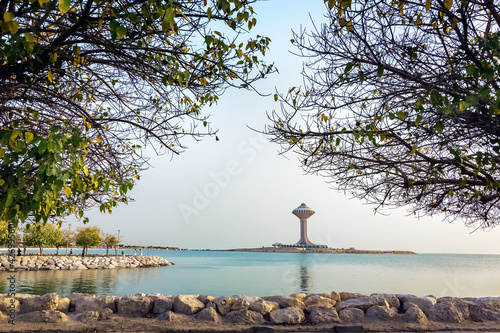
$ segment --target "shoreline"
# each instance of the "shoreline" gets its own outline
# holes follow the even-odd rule
[[[1,331],[18,332],[35,330],[45,332],[64,329],[64,331],[133,332],[168,332],[193,330],[207,332],[298,332],[325,331],[334,332],[391,331],[430,332],[445,331],[500,331],[500,297],[465,298],[422,296],[395,294],[381,294],[363,295],[355,293],[334,291],[330,293],[278,295],[262,297],[239,295],[215,297],[203,295],[186,295],[138,294],[119,297],[113,296],[100,296],[75,293],[65,297],[54,294],[36,295],[19,294],[9,297],[5,294],[0,295],[0,315]],[[7,325],[9,320],[15,323]]]
[[[326,253],[339,254],[343,253],[354,254],[396,254],[413,255],[417,255],[417,253],[410,251],[402,251],[394,250],[390,251],[372,250],[345,249],[332,249],[310,248],[301,248],[263,247],[261,248],[246,248],[234,249],[222,250],[220,251],[239,252],[263,252],[286,253]]]

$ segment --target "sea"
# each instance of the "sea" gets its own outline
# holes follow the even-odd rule
[[[294,293],[329,293],[333,291],[344,291],[369,295],[373,293],[412,294],[418,296],[432,295],[436,296],[473,297],[500,296],[500,255],[468,254],[427,254],[407,255],[383,254],[280,253],[211,251],[146,251],[142,254],[162,256],[172,262],[174,266],[147,268],[96,270],[46,271],[16,271],[16,293],[36,294],[55,293],[62,295],[77,293],[120,296],[141,293],[160,293],[166,295],[193,294],[217,296],[248,295],[257,296],[286,295]],[[0,293],[7,293],[10,272],[0,272]],[[105,253],[105,251],[91,251],[95,253]],[[124,252],[132,255],[133,250]]]

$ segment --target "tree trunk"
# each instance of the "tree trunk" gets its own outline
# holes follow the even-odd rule
[[[106,252],[107,250],[106,255],[108,258],[109,254],[109,247],[106,247]]]
[[[67,256],[68,252],[68,244],[66,244],[66,251],[65,256]]]
[[[43,245],[39,246],[40,251],[40,255],[44,254],[43,253],[43,246],[41,246]]]
[[[56,246],[56,254],[58,257],[59,253],[59,246]]]

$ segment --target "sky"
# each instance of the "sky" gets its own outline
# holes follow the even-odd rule
[[[302,59],[293,55],[292,33],[302,27],[309,30],[312,26],[311,19],[316,24],[324,21],[325,6],[321,0],[307,2],[294,0],[281,1],[271,0],[254,6],[258,26],[251,31],[252,35],[260,34],[272,38],[271,48],[266,57],[266,62],[274,62],[280,72],[255,85],[259,92],[269,96],[263,97],[251,91],[239,90],[227,90],[218,105],[204,111],[210,118],[212,128],[218,129],[219,142],[210,137],[198,142],[184,142],[189,147],[185,152],[172,158],[167,155],[157,157],[150,154],[152,167],[141,174],[141,179],[130,193],[135,201],[115,209],[111,215],[99,213],[97,209],[87,213],[92,225],[100,227],[104,232],[117,234],[119,229],[123,244],[169,246],[192,249],[224,249],[269,246],[275,242],[290,244],[299,241],[299,220],[291,212],[303,202],[317,212],[308,221],[308,236],[312,242],[338,248],[353,248],[369,250],[407,250],[419,253],[471,253],[500,254],[500,228],[487,231],[470,229],[459,222],[451,224],[443,220],[442,216],[416,218],[404,209],[385,209],[384,215],[372,213],[374,207],[331,188],[325,177],[304,174],[294,153],[280,155],[278,146],[269,142],[265,136],[250,129],[263,130],[269,122],[266,113],[279,108],[272,96],[276,91],[285,92],[292,86],[301,84]],[[68,220],[73,228],[82,223]]]

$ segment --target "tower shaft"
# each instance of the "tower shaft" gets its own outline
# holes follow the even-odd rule
[[[315,245],[308,239],[307,234],[307,219],[300,219],[300,238],[298,242],[297,241],[298,246],[300,244]]]

